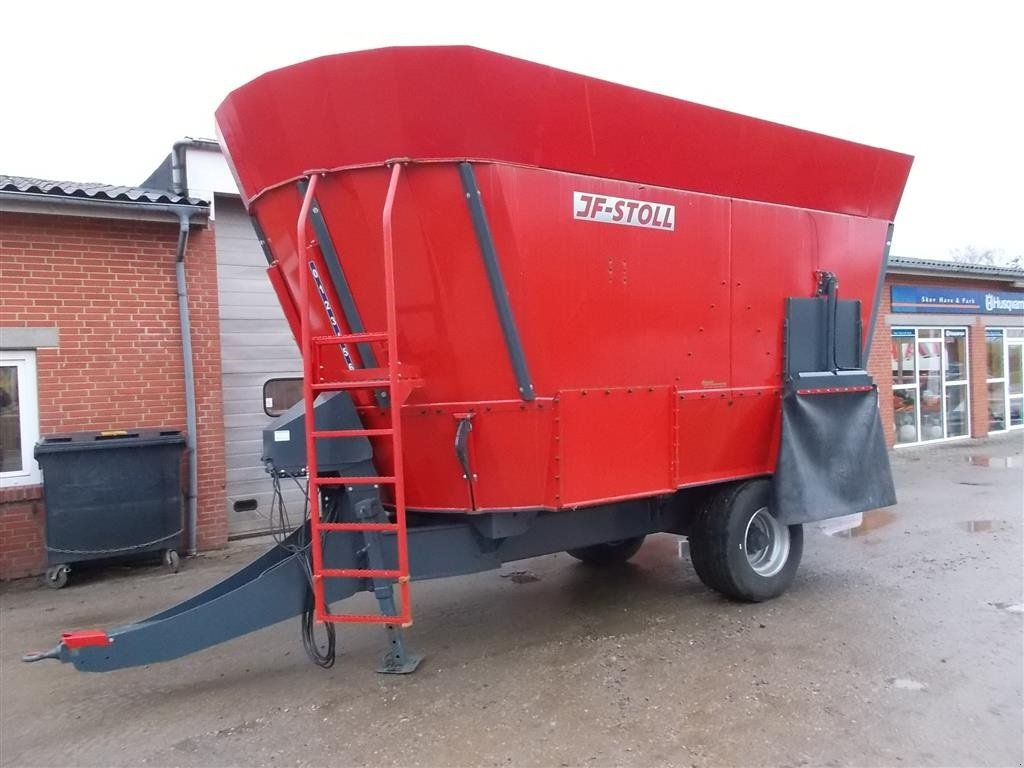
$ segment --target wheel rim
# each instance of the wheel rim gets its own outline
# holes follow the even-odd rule
[[[766,507],[761,507],[750,519],[746,527],[743,548],[749,564],[753,571],[763,577],[771,577],[781,571],[788,559],[790,548],[790,539],[788,527],[779,523]]]

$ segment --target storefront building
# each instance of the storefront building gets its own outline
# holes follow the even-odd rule
[[[996,434],[1024,427],[1024,270],[978,265],[894,258],[890,261],[868,364],[878,383],[883,422],[891,446],[899,447]]]

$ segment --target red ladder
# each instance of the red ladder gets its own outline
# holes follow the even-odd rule
[[[298,308],[300,316],[303,383],[313,585],[316,620],[321,622],[386,624],[406,627],[412,624],[409,584],[409,570],[400,409],[407,389],[401,378],[397,354],[397,331],[392,227],[392,211],[402,164],[394,163],[383,210],[384,283],[386,302],[386,331],[353,333],[314,337],[311,330],[310,265],[315,263],[305,253],[318,248],[318,242],[307,238],[308,219],[320,175],[311,174],[297,221],[296,245],[300,259]],[[315,444],[316,439],[349,438],[370,437],[391,439],[393,466],[392,475],[319,477]],[[370,429],[315,430],[314,399],[321,392],[354,391],[388,391],[390,427]],[[394,522],[325,522],[321,520],[320,489],[327,486],[391,485],[393,492]],[[340,569],[324,567],[323,537],[335,532],[366,533],[394,533],[397,545],[397,569]],[[400,608],[397,614],[335,614],[328,612],[323,583],[329,578],[394,580],[398,582]],[[325,347],[363,344],[376,343],[385,345],[386,362],[383,367],[354,369],[342,380],[325,381],[320,378],[321,350]]]

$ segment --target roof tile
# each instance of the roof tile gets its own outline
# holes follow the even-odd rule
[[[4,175],[0,174],[0,192],[9,192],[42,195],[51,195],[57,197],[75,197],[107,202],[133,202],[143,204],[166,204],[200,206],[205,206],[208,202],[197,198],[181,196],[162,190],[102,184],[52,180]]]

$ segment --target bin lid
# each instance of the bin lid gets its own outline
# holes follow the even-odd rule
[[[102,450],[118,448],[139,448],[157,445],[181,445],[185,443],[185,436],[182,430],[150,428],[122,430],[88,431],[56,434],[44,436],[35,446],[34,454],[37,459],[40,455],[64,452],[77,452],[91,450]]]

